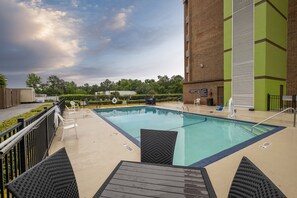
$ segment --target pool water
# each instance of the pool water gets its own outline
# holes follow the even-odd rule
[[[178,132],[177,140],[175,149],[174,160],[174,165],[183,165],[187,166],[214,155],[225,150],[273,130],[277,128],[276,126],[266,125],[261,125],[251,132],[251,127],[256,123],[243,122],[220,118],[196,114],[187,113],[183,113],[176,111],[150,107],[145,107],[140,107],[115,108],[109,109],[95,109],[96,113],[102,118],[108,122],[136,144],[139,145],[140,137],[140,129],[170,130]]]

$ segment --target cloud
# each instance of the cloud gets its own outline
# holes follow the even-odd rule
[[[131,14],[134,8],[134,6],[129,6],[127,9],[123,8],[111,19],[113,20],[109,22],[110,24],[106,27],[111,30],[119,30],[124,29],[127,25],[127,21],[129,14]]]
[[[79,25],[79,21],[67,16],[67,13],[58,10],[46,8],[42,8],[42,0],[33,0],[28,3],[19,3],[13,0],[0,0],[0,64],[1,70],[4,74],[13,75],[16,71],[25,73],[34,72],[41,72],[63,67],[70,67],[74,65],[78,62],[76,56],[82,49],[76,30],[76,26]]]
[[[79,5],[79,0],[71,0],[71,4],[72,6],[77,8]]]

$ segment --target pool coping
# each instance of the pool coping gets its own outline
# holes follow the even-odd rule
[[[286,128],[286,127],[282,126],[278,126],[269,124],[260,124],[265,126],[276,127],[276,128],[263,134],[254,137],[241,143],[226,149],[208,157],[198,161],[188,166],[193,167],[204,167],[219,160],[232,154],[240,150],[269,136]],[[98,114],[94,108],[93,112],[121,133],[132,142],[140,148],[140,142],[125,131],[116,125],[114,124],[103,116]],[[234,120],[229,118],[219,117],[211,115],[207,115],[195,113],[187,112],[183,112],[181,113],[190,114],[204,116],[227,120],[231,121],[248,123],[253,124],[257,124],[257,123],[249,121],[241,120]],[[136,106],[139,107],[148,107],[158,109],[166,110],[170,111],[177,112],[177,110],[167,109],[168,108],[163,108],[152,106],[147,106],[143,105],[145,106]],[[134,106],[132,107],[121,107],[105,108],[108,109],[129,108],[135,108]]]

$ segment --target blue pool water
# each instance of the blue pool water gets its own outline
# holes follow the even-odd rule
[[[271,134],[281,129],[279,127],[268,125],[261,125],[251,132],[251,128],[255,123],[235,121],[227,119],[188,113],[182,113],[177,111],[161,109],[152,107],[128,107],[126,108],[98,109],[95,110],[99,116],[108,122],[136,144],[139,145],[141,128],[147,129],[166,130],[178,131],[178,135],[175,149],[174,162],[175,165],[193,165],[199,161],[204,165],[203,159],[208,159],[206,163],[207,164],[231,153],[247,145],[238,146],[243,143],[248,144],[255,142],[261,137],[266,137],[269,133]],[[215,154],[220,153],[219,156]]]

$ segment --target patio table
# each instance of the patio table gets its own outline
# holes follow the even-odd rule
[[[104,183],[94,196],[94,198],[103,197],[117,198],[118,197],[140,198],[157,197],[184,198],[197,198],[216,197],[215,193],[212,186],[205,168],[192,167],[178,166],[144,163],[139,162],[121,161],[106,180]]]

